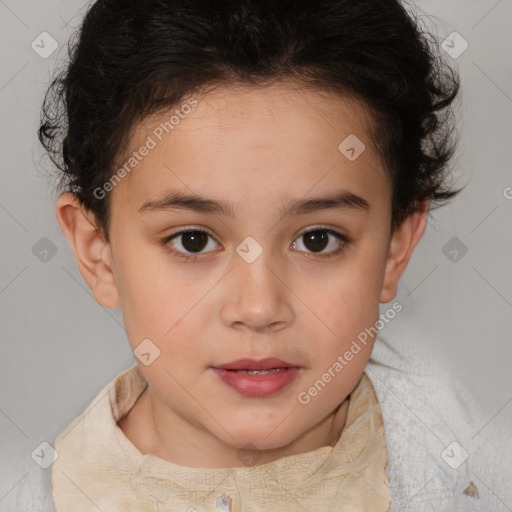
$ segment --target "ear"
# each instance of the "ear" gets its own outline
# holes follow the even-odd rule
[[[390,241],[388,258],[386,262],[384,279],[379,302],[384,303],[390,302],[396,296],[399,278],[405,270],[415,247],[424,233],[427,221],[429,202],[428,200],[421,203],[421,207],[418,211],[411,214],[395,229]]]
[[[114,308],[119,307],[119,298],[112,267],[112,257],[110,245],[105,239],[102,231],[97,228],[92,214],[81,205],[76,195],[69,193],[63,193],[56,201],[56,215],[59,225],[66,236],[73,251],[81,274],[91,290],[96,300],[103,306],[107,308]]]

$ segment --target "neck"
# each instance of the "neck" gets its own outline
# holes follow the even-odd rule
[[[128,414],[119,421],[119,426],[134,445],[144,454],[151,454],[178,465],[201,468],[224,468],[245,466],[244,462],[255,460],[259,464],[271,462],[283,457],[309,452],[324,446],[334,446],[340,437],[346,422],[349,403],[349,397],[330,414],[287,445],[273,449],[263,450],[246,450],[231,446],[223,442],[201,427],[191,424],[172,410],[148,387],[139,398]]]

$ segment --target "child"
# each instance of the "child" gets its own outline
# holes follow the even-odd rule
[[[82,276],[102,307],[121,308],[128,340],[137,362],[106,385],[86,410],[57,437],[51,478],[55,511],[358,511],[497,510],[499,483],[475,477],[493,469],[491,463],[473,474],[470,464],[481,452],[469,446],[474,404],[427,367],[409,371],[376,332],[403,308],[396,301],[379,317],[379,305],[393,302],[399,281],[424,230],[430,205],[443,203],[460,192],[447,187],[448,167],[455,145],[450,109],[460,87],[456,73],[445,65],[398,0],[243,0],[183,0],[157,1],[97,0],[87,13],[68,67],[53,83],[45,102],[39,138],[63,173],[56,211],[59,224],[69,240]]]

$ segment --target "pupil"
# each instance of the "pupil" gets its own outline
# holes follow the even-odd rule
[[[328,237],[325,231],[320,230],[316,230],[310,232],[303,235],[305,244],[308,249],[322,251],[327,245],[328,241]],[[309,244],[307,241],[309,238]]]
[[[200,252],[206,246],[208,234],[200,231],[193,231],[182,234],[182,244],[185,249],[190,252]]]

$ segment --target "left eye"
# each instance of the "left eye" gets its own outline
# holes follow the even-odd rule
[[[293,249],[303,250],[300,246],[306,247],[306,251],[311,251],[314,253],[320,253],[323,255],[322,251],[330,245],[333,250],[326,252],[330,254],[335,254],[341,251],[348,242],[348,238],[338,232],[324,228],[316,228],[316,229],[305,232],[297,239],[299,242],[293,242]],[[334,241],[329,239],[330,237],[334,237]]]

